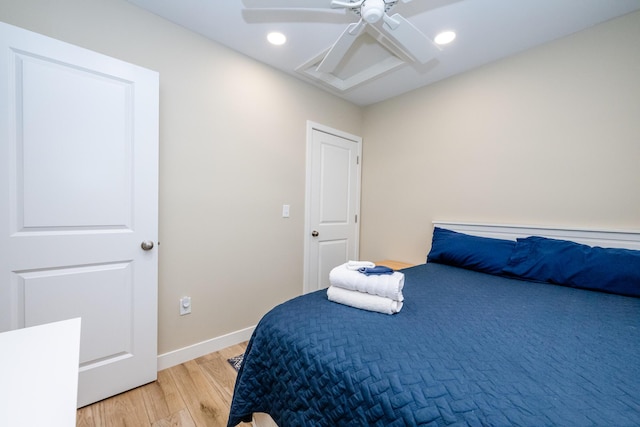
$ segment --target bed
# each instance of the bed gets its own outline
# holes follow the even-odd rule
[[[329,301],[325,290],[303,295],[278,306],[263,317],[249,342],[235,387],[228,426],[251,420],[253,413],[267,413],[280,427],[295,426],[636,426],[640,425],[640,250],[640,233],[447,223],[435,223],[434,239],[427,263],[405,269],[404,306],[398,314],[388,315],[357,309]],[[515,261],[522,242],[535,243],[545,259],[532,267]],[[599,268],[575,272],[576,254],[594,263]],[[535,251],[519,257],[526,264],[536,257]],[[591,246],[626,249],[607,249],[591,255]]]

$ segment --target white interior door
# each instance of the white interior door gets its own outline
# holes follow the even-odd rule
[[[359,228],[360,176],[361,138],[310,122],[308,126],[307,161],[307,201],[305,251],[305,282],[304,291],[309,292],[329,286],[329,273],[332,268],[349,260],[358,260],[359,244]]]
[[[142,250],[141,241],[157,242],[158,192],[158,126],[159,78],[157,73],[0,22],[0,221],[0,332],[78,317],[82,317],[78,404],[82,406],[157,379],[157,248]]]

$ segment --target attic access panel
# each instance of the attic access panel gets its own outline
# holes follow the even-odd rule
[[[357,86],[389,73],[406,64],[412,62],[410,58],[370,26],[367,26],[365,30],[353,44],[333,73],[318,72],[316,69],[327,53],[329,48],[295,70],[304,76],[340,92],[345,92]]]

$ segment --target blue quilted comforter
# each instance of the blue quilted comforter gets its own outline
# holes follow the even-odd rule
[[[268,412],[279,426],[593,426],[640,426],[640,299],[501,277],[430,263],[405,270],[405,304],[401,312],[393,316],[359,310],[328,301],[324,290],[293,299],[271,310],[259,323],[249,343],[235,388],[228,426],[249,420],[253,412]]]

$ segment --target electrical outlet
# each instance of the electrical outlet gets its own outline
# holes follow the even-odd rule
[[[192,313],[191,312],[192,307],[191,304],[191,297],[185,296],[180,299],[180,315],[184,315]]]

